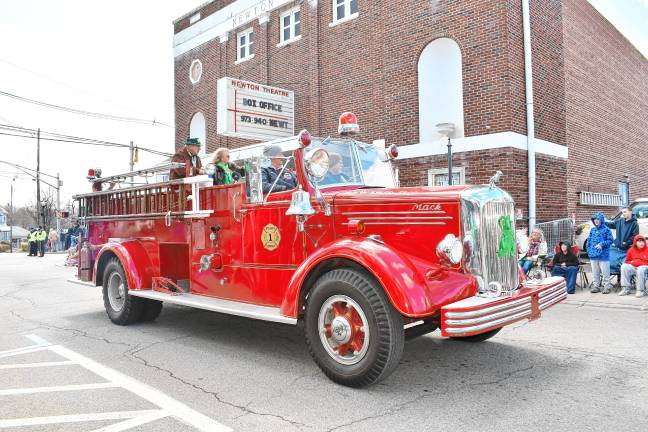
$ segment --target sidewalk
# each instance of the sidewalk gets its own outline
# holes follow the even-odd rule
[[[569,295],[565,303],[581,306],[588,306],[608,308],[648,310],[648,297],[636,298],[634,290],[629,296],[618,296],[621,288],[617,286],[613,286],[613,291],[609,294],[604,294],[598,293],[594,294],[590,293],[590,287],[580,288],[581,280],[579,275],[577,280],[576,293],[572,295]],[[592,282],[592,275],[590,271],[587,272],[588,281]],[[612,280],[616,283],[616,277]]]

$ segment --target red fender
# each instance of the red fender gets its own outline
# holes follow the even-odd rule
[[[116,255],[124,269],[128,284],[129,289],[150,289],[152,285],[152,277],[156,275],[146,248],[137,240],[132,240],[119,243],[115,242],[110,242],[103,245],[98,253],[94,263],[93,282],[97,284],[96,280],[98,268],[102,256],[106,253],[110,252]]]
[[[365,238],[342,238],[319,249],[304,262],[292,277],[281,307],[281,314],[297,318],[300,295],[305,280],[311,271],[319,264],[329,259],[344,258],[355,262],[371,273],[382,287],[395,309],[406,317],[421,318],[431,316],[442,306],[475,294],[477,290],[476,282],[472,276],[440,267],[438,263],[425,261],[398,251],[385,244]],[[430,280],[425,277],[431,275]]]

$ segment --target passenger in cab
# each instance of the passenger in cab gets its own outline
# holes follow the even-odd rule
[[[326,175],[321,183],[325,185],[330,184],[338,184],[347,183],[351,180],[342,172],[343,164],[342,158],[340,154],[331,152],[329,155],[329,169]]]
[[[230,154],[228,148],[219,148],[213,153],[211,161],[215,167],[213,183],[215,185],[226,185],[238,182],[245,173],[245,169],[241,168],[230,162]]]
[[[262,173],[263,193],[269,193],[272,187],[273,192],[287,191],[297,188],[297,180],[294,174],[287,167],[282,171],[282,167],[285,160],[283,156],[281,147],[277,145],[272,145],[264,149],[264,155],[271,159],[271,165],[267,167],[262,168]]]
[[[186,144],[175,153],[171,161],[179,163],[184,163],[185,167],[170,170],[169,180],[172,180],[204,174],[200,157],[198,155],[201,144],[199,138],[188,138],[185,143]],[[187,165],[189,168],[187,171]]]

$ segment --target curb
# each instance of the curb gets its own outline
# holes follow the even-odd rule
[[[640,304],[634,305],[630,304],[608,303],[594,302],[587,300],[582,301],[576,300],[566,300],[562,303],[581,307],[586,306],[602,308],[617,309],[635,310],[644,311],[648,311],[648,302],[644,302]]]

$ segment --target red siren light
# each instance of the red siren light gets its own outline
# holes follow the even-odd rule
[[[311,144],[312,140],[312,136],[308,130],[304,129],[299,134],[299,141],[302,147],[307,147]]]
[[[399,154],[399,150],[397,145],[395,144],[393,144],[389,146],[388,151],[388,155],[391,159],[395,159],[397,158]]]
[[[340,135],[351,135],[359,133],[359,126],[357,117],[354,113],[350,112],[344,112],[339,119],[339,124],[338,131]]]
[[[87,179],[88,178],[90,179],[95,178],[95,170],[91,168],[92,169],[88,169]]]

